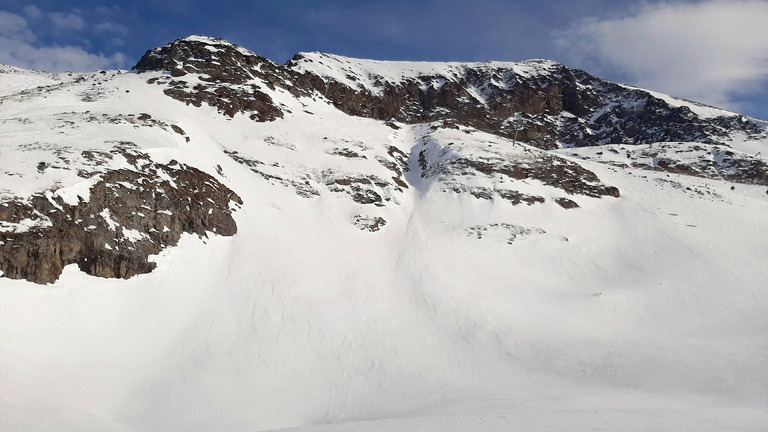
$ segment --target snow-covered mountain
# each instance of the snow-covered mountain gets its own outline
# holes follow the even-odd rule
[[[221,39],[192,36],[146,52],[133,71],[51,74],[0,65],[0,430],[271,430],[298,427],[301,431],[390,430],[763,430],[768,422],[768,268],[768,167],[762,154],[768,147],[768,122],[600,79],[550,61],[463,63],[385,62],[303,52],[283,66]]]

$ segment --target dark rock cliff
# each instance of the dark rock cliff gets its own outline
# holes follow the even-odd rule
[[[199,37],[180,39],[162,47],[149,50],[132,69],[140,72],[153,71],[167,71],[171,76],[161,80],[155,79],[149,80],[149,84],[158,84],[167,86],[163,93],[173,98],[195,106],[200,106],[204,103],[218,109],[222,114],[232,117],[238,113],[247,113],[254,121],[270,121],[283,117],[283,112],[263,90],[262,86],[254,83],[254,79],[259,79],[267,87],[274,88],[274,84],[285,82],[286,74],[281,66],[235,45],[220,39]],[[199,80],[207,84],[190,85],[182,78],[188,74],[199,74]]]
[[[736,131],[753,136],[764,134],[764,127],[738,116],[709,118],[701,118],[686,106],[674,107],[647,92],[596,78],[582,71],[568,68],[553,62],[533,60],[522,63],[529,67],[540,68],[546,72],[527,77],[508,69],[480,64],[467,64],[458,78],[433,75],[425,75],[395,83],[380,79],[378,95],[362,88],[354,88],[326,77],[320,77],[308,72],[299,82],[323,94],[339,109],[352,115],[411,123],[447,120],[501,136],[520,140],[544,149],[556,148],[561,145],[578,147],[608,144],[639,144],[668,141],[687,141],[720,144]],[[298,54],[286,66],[292,68],[310,60]],[[483,101],[472,94],[471,89],[481,89]],[[428,85],[438,79],[446,82],[438,88]]]
[[[738,116],[702,118],[685,106],[675,107],[645,91],[606,81],[550,61],[532,60],[520,64],[543,72],[523,75],[497,64],[467,63],[459,76],[441,76],[437,73],[417,75],[396,83],[373,75],[376,93],[362,86],[351,86],[331,78],[316,75],[310,66],[302,68],[316,60],[299,53],[284,65],[279,65],[229,42],[216,38],[191,37],[177,40],[165,46],[148,51],[133,69],[140,71],[167,71],[172,76],[160,83],[168,84],[165,94],[190,104],[216,106],[225,116],[243,112],[256,121],[269,121],[283,116],[282,109],[262,91],[257,81],[270,88],[281,87],[298,96],[323,95],[337,108],[351,115],[411,123],[447,120],[508,138],[515,138],[547,150],[563,145],[576,147],[609,144],[638,144],[669,141],[686,141],[721,145],[733,131],[755,136],[766,133],[762,126]],[[188,86],[183,77],[187,74],[199,74],[209,85]],[[348,76],[359,76],[359,71],[349,70]],[[482,93],[482,101],[474,95],[478,88]],[[437,80],[443,83],[438,86],[430,85]]]
[[[103,277],[127,278],[154,270],[156,264],[148,260],[149,256],[158,253],[166,247],[176,245],[182,233],[190,233],[205,237],[209,232],[226,236],[234,235],[238,230],[231,214],[235,203],[243,203],[235,193],[204,172],[175,162],[160,164],[151,161],[148,156],[138,151],[121,149],[120,153],[133,163],[133,169],[117,169],[98,174],[98,182],[91,186],[88,200],[80,198],[78,204],[72,206],[54,194],[37,193],[27,200],[17,199],[0,202],[0,220],[10,224],[34,226],[28,229],[0,231],[0,269],[5,277],[40,283],[52,283],[58,279],[64,266],[74,263],[83,271],[91,275]],[[110,153],[103,156],[111,159]]]

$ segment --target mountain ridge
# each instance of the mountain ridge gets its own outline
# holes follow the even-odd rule
[[[481,200],[503,199],[515,205],[545,203],[546,197],[515,187],[479,184],[473,177],[518,182],[535,181],[567,195],[620,197],[619,188],[602,183],[596,174],[575,161],[594,160],[624,168],[656,170],[735,182],[768,185],[768,163],[730,147],[726,141],[740,135],[753,142],[766,141],[768,130],[738,114],[702,118],[684,105],[675,107],[645,91],[606,82],[551,61],[536,60],[517,63],[425,63],[360,60],[324,54],[299,54],[283,66],[224,40],[193,35],[148,51],[134,68],[137,75],[103,71],[91,74],[32,75],[52,82],[3,97],[6,103],[80,89],[78,104],[87,105],[108,98],[105,88],[129,81],[136,92],[160,90],[164,96],[193,108],[211,107],[227,120],[242,115],[257,123],[271,123],[295,116],[298,108],[309,116],[308,103],[329,105],[345,114],[384,122],[395,137],[402,126],[422,130],[415,146],[385,145],[375,157],[376,169],[354,173],[326,167],[314,174],[266,163],[225,145],[222,153],[271,184],[287,187],[306,200],[323,196],[326,192],[347,194],[355,204],[383,207],[400,202],[415,180],[412,173],[437,184],[444,193],[464,193]],[[229,215],[229,197],[238,204],[237,191],[228,190],[219,164],[215,170],[190,177],[200,184],[191,191],[210,186],[225,193],[212,195],[218,217],[203,220],[193,207],[209,208],[194,196],[183,198],[194,205],[161,204],[153,197],[122,197],[132,203],[129,209],[114,209],[107,194],[81,216],[78,210],[64,210],[64,205],[91,205],[86,194],[73,201],[62,201],[60,181],[34,191],[28,198],[11,191],[0,215],[4,228],[0,266],[4,276],[46,283],[54,282],[65,266],[74,262],[90,274],[128,278],[153,269],[148,256],[176,243],[181,232],[233,234],[237,231]],[[43,178],[58,170],[77,172],[74,183],[87,179],[77,190],[93,189],[101,178],[125,178],[125,185],[140,180],[167,185],[167,173],[173,173],[175,160],[155,165],[151,175],[142,166],[152,159],[133,139],[111,139],[93,148],[74,144],[75,154],[37,162],[30,174]],[[54,113],[66,131],[90,123],[124,125],[137,129],[157,129],[165,141],[169,134],[189,143],[192,138],[171,116],[160,120],[144,108],[136,113],[91,114],[88,110]],[[477,131],[511,141],[508,152],[521,142],[539,149],[513,153],[455,151],[436,138],[447,134],[440,130],[457,130],[468,139]],[[144,208],[179,216],[191,222],[173,222],[172,237],[157,234],[168,229],[165,215],[155,222],[130,221]],[[328,154],[362,162],[371,146],[359,143],[358,147],[335,146]],[[387,224],[386,216],[361,214],[354,216],[354,224],[374,232]],[[123,252],[109,238],[116,226],[124,226],[127,233],[138,228],[139,235],[122,235]],[[580,206],[567,196],[552,196],[552,201],[567,209]],[[138,186],[105,185],[116,195],[131,194]],[[3,120],[21,122],[20,129],[36,135],[28,117]],[[294,145],[269,136],[264,142],[296,150]],[[97,236],[92,229],[63,228],[70,221],[104,231]],[[592,138],[570,143],[561,140],[586,132]],[[670,134],[685,134],[688,144],[669,142]],[[28,149],[56,148],[30,141]],[[131,95],[117,85],[108,92],[126,92],[119,100]],[[124,218],[114,223],[104,212]],[[172,190],[165,186],[158,189],[165,197]],[[108,165],[126,172],[103,170]],[[664,139],[643,144],[653,136]],[[64,218],[50,218],[59,211]]]
[[[647,91],[599,79],[552,61],[500,62],[482,63],[394,62],[354,59],[324,54],[298,54],[283,66],[220,39],[213,39],[214,43],[231,48],[229,53],[254,56],[253,63],[268,62],[267,71],[243,71],[238,81],[258,75],[270,85],[290,80],[296,92],[317,91],[329,99],[336,107],[349,114],[385,120],[409,122],[451,120],[512,139],[517,134],[522,140],[546,149],[568,146],[684,141],[724,144],[730,130],[765,137],[765,124],[727,111],[719,111],[719,116],[711,117],[716,110],[663,95],[661,99]],[[152,63],[153,59],[162,58],[162,51],[182,46],[211,61],[219,53],[210,51],[209,39],[192,37],[177,40],[163,47],[148,51],[134,68],[139,71],[164,70],[177,74],[185,73],[183,69],[195,70],[192,56],[186,63],[182,60],[190,51],[174,53],[166,62]],[[213,66],[214,75],[220,80],[220,68]],[[509,121],[512,114],[517,114],[515,126]],[[323,64],[323,60],[333,62],[330,66]],[[613,95],[600,98],[599,94]]]
[[[162,55],[145,57],[141,72],[114,70],[81,74],[1,73],[0,80],[0,429],[6,431],[118,432],[240,430],[317,432],[422,430],[427,431],[678,430],[759,432],[766,424],[768,333],[768,240],[764,217],[768,212],[765,123],[603,81],[578,70],[525,76],[524,70],[428,70],[380,63],[361,66],[353,60],[306,54],[299,72],[213,38],[195,38],[157,49]],[[348,61],[336,78],[322,73]]]

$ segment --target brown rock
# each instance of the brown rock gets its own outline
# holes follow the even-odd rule
[[[75,262],[85,273],[102,277],[126,278],[151,271],[156,265],[147,258],[176,243],[183,232],[206,236],[210,233],[228,236],[234,235],[238,231],[232,213],[231,203],[243,204],[236,194],[211,176],[195,168],[179,164],[162,165],[150,162],[147,156],[134,152],[129,160],[140,161],[135,170],[123,169],[108,171],[100,174],[101,180],[90,189],[90,198],[72,206],[57,197],[50,200],[42,193],[33,195],[29,201],[14,200],[0,203],[0,220],[14,224],[26,219],[36,222],[34,228],[20,232],[0,232],[0,269],[5,277],[40,283],[51,283],[58,279],[64,266]]]

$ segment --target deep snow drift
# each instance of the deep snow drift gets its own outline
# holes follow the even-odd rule
[[[742,184],[622,166],[624,161],[595,159],[590,149],[564,149],[551,153],[467,128],[451,129],[435,124],[396,125],[345,115],[320,98],[296,98],[278,87],[267,92],[289,114],[274,122],[257,123],[240,114],[228,119],[209,106],[186,106],[145,81],[162,73],[109,72],[70,77],[19,72],[0,75],[0,179],[0,197],[22,197],[47,188],[72,202],[87,198],[89,181],[76,175],[81,150],[108,150],[118,141],[131,141],[158,162],[176,160],[205,171],[239,194],[245,204],[233,214],[239,230],[233,237],[184,235],[180,243],[153,257],[158,269],[126,280],[89,277],[72,264],[49,286],[0,277],[0,431],[143,431],[274,430],[296,428],[301,431],[620,430],[764,431],[768,422],[768,227],[766,187]],[[426,166],[463,157],[516,159],[551,154],[595,172],[602,183],[619,188],[620,198],[567,195],[580,206],[567,210],[553,201],[567,194],[538,180],[461,174],[423,177],[418,150],[425,149]],[[388,180],[377,189],[381,205],[357,202],[349,178],[391,179],[392,147],[405,155],[404,187]],[[516,205],[496,195],[487,200],[466,192],[480,188],[497,194],[510,188],[543,201]],[[118,120],[144,113],[162,124],[182,127],[185,137],[161,126]],[[38,171],[42,160],[62,168]],[[767,144],[746,142],[744,152]],[[376,217],[387,222],[369,231]],[[9,224],[4,230],[33,229]]]

